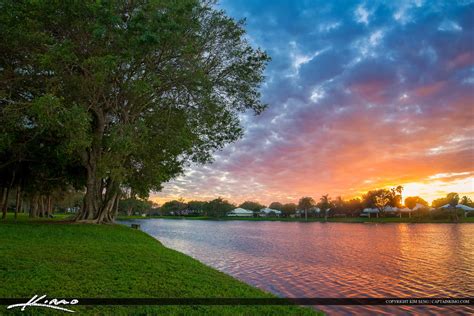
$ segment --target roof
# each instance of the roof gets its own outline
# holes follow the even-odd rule
[[[363,212],[366,213],[378,213],[379,211],[378,209],[372,208],[364,208]]]
[[[275,209],[267,208],[263,208],[259,211],[267,214],[268,214],[272,212],[274,212],[276,214],[281,214],[281,211]]]
[[[423,209],[424,208],[428,208],[428,207],[422,204],[418,203],[416,203],[415,208],[414,206],[413,210]]]
[[[455,207],[462,209],[466,211],[474,211],[474,208],[470,207],[466,205],[460,204],[459,204]]]
[[[376,208],[366,208],[362,211],[365,213],[379,213],[379,210]],[[384,208],[384,211],[389,212],[395,212],[399,210],[397,207],[392,207],[388,206]]]
[[[241,208],[237,208],[233,210],[228,213],[235,214],[253,214],[253,212],[252,211]]]

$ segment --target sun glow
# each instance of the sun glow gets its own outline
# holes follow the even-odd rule
[[[418,182],[406,183],[402,185],[404,187],[403,194],[403,199],[409,196],[419,196],[423,198],[430,203],[435,199],[442,197],[451,192],[457,192],[461,196],[465,195],[472,196],[474,192],[474,177],[470,177],[468,178],[460,179],[447,182],[442,181],[438,180],[426,182]]]

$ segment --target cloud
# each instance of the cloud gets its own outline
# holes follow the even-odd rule
[[[406,184],[411,192],[421,192],[431,199],[453,189],[466,194],[473,191],[474,121],[473,101],[474,56],[472,49],[474,4],[469,2],[403,1],[381,3],[353,1],[339,5],[334,2],[270,1],[226,1],[219,5],[235,18],[247,18],[247,30],[253,44],[264,48],[273,58],[266,72],[266,82],[262,88],[263,100],[271,106],[260,116],[244,115],[245,135],[243,139],[219,152],[212,166],[193,166],[181,177],[165,185],[163,191],[154,195],[158,199],[180,198],[209,199],[221,196],[237,202],[251,198],[266,203],[278,200],[283,202],[294,201],[304,195],[318,196],[327,193],[333,196],[351,197],[371,188],[401,184]]]

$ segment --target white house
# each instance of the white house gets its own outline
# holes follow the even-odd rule
[[[414,206],[413,210],[423,209],[424,208],[429,208],[428,207],[424,205],[419,203],[416,203],[415,208]],[[432,208],[430,208],[428,209],[432,210]]]
[[[474,211],[474,208],[470,207],[466,205],[460,204],[459,203],[456,207],[464,210],[465,211]]]
[[[375,214],[378,218],[379,210],[376,208],[364,208],[360,216],[365,216],[370,218],[371,216],[371,214]],[[399,208],[395,207],[388,206],[384,208],[384,211],[388,213],[395,213],[399,211]]]
[[[467,213],[469,212],[473,212],[474,210],[474,208],[470,207],[466,205],[460,204],[458,204],[457,206],[456,204],[456,208],[462,209],[464,212],[464,216],[467,217]],[[447,204],[440,207],[441,208],[449,208],[452,206],[449,204]]]
[[[237,208],[227,213],[227,216],[242,217],[252,217],[254,213],[252,211],[241,208]]]
[[[279,216],[283,213],[280,211],[275,209],[267,208],[262,208],[259,213],[259,216],[263,217],[271,215],[274,215]]]
[[[321,212],[320,208],[316,207],[313,207],[309,209],[307,213],[310,214],[319,214]],[[296,214],[301,215],[299,216],[303,216],[305,215],[305,211],[303,210],[296,210]]]
[[[376,214],[378,217],[379,210],[375,208],[364,208],[361,214],[359,215],[365,217],[369,217],[370,219],[371,215],[372,214]]]

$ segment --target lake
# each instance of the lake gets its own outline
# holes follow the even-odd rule
[[[135,222],[141,224],[141,229],[160,241],[166,246],[184,253],[208,265],[235,277],[245,282],[283,297],[474,297],[474,224],[376,224],[275,222],[180,220],[150,219],[122,222],[128,224]],[[474,306],[317,306],[317,308],[330,314],[372,314],[403,315],[409,312],[432,315],[459,314],[474,314]]]

